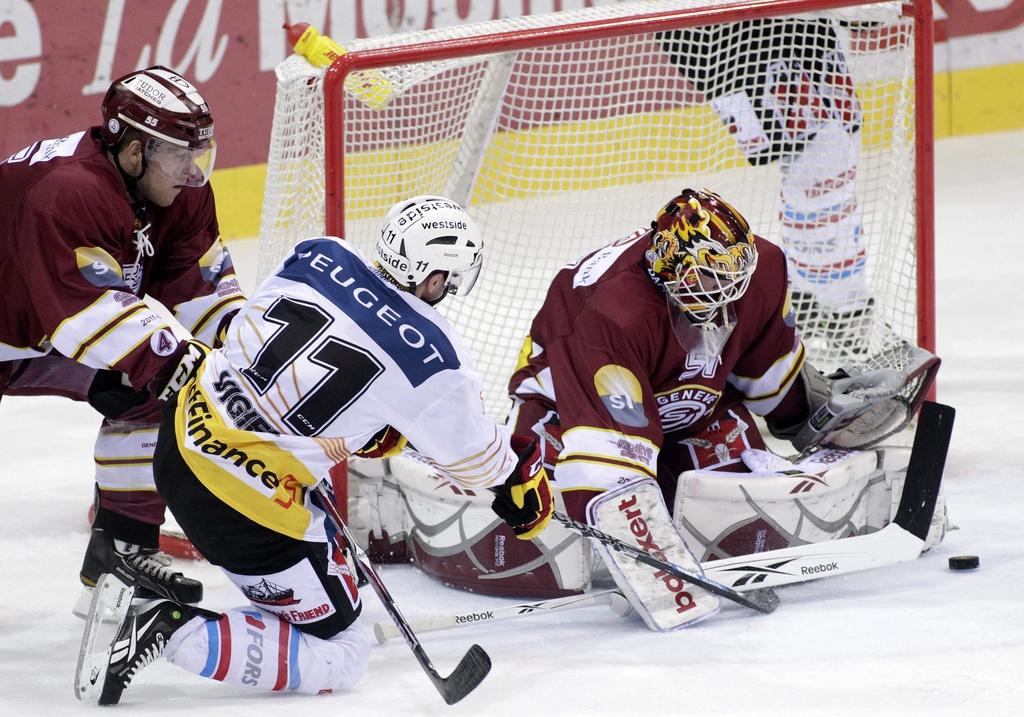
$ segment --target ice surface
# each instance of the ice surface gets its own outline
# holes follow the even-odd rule
[[[125,694],[118,713],[230,717],[324,712],[340,715],[756,715],[881,717],[891,715],[1024,715],[1024,542],[1019,538],[1024,499],[1024,282],[1021,278],[1020,221],[1024,132],[942,140],[937,146],[937,282],[939,399],[957,407],[958,415],[945,481],[951,519],[958,527],[935,552],[913,563],[781,589],[782,607],[772,616],[759,616],[729,604],[718,617],[691,630],[665,635],[648,632],[637,618],[619,619],[603,606],[421,636],[426,649],[442,673],[450,671],[473,641],[484,646],[495,667],[477,691],[453,708],[445,706],[400,639],[373,649],[368,678],[352,693],[316,699],[263,693],[203,680],[162,661],[144,670]],[[79,589],[77,575],[87,538],[86,511],[92,492],[91,448],[98,420],[90,408],[58,398],[6,398],[0,404],[0,471],[0,714],[58,716],[88,709],[73,698],[72,681],[82,623],[69,612]],[[439,587],[409,566],[382,568],[384,578],[407,616],[514,603]],[[206,582],[209,607],[224,609],[244,602],[232,586],[209,564],[186,564],[188,572]],[[945,559],[962,552],[981,556],[980,571],[950,572]],[[240,273],[254,270],[254,241],[231,244]],[[385,619],[384,611],[369,590],[364,594],[366,622]]]

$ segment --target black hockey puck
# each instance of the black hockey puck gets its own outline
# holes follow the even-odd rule
[[[948,565],[951,570],[969,570],[978,568],[980,565],[979,557],[974,555],[961,555],[948,558]]]

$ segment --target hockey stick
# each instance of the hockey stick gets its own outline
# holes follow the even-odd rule
[[[556,511],[552,515],[553,519],[583,536],[599,542],[609,548],[629,556],[660,571],[670,574],[719,596],[765,614],[773,612],[778,606],[779,602],[778,596],[770,590],[759,591],[746,596],[734,589],[647,552],[600,531],[585,523],[573,520],[563,513]]]
[[[940,487],[956,410],[949,406],[927,401],[922,404],[901,499],[893,522],[875,533],[821,543],[814,543],[713,561],[701,564],[706,574],[740,591],[777,586],[863,570],[915,559],[921,554],[928,533]]]
[[[491,663],[489,656],[480,646],[474,643],[448,677],[442,677],[433,665],[408,622],[400,612],[394,599],[365,554],[351,534],[338,509],[329,488],[322,483],[314,488],[317,503],[325,512],[335,529],[334,542],[343,553],[350,547],[356,554],[360,569],[366,577],[397,628],[414,654],[417,660],[447,704],[451,705],[460,701],[478,686],[490,671]],[[347,544],[342,544],[341,535]]]
[[[410,620],[410,627],[421,632],[436,631],[494,622],[588,606],[592,604],[603,604],[612,605],[616,599],[625,601],[623,594],[618,589],[605,589],[599,591],[508,606],[446,615],[436,615]],[[374,623],[374,633],[379,644],[384,644],[388,639],[399,636],[401,632],[391,623]]]

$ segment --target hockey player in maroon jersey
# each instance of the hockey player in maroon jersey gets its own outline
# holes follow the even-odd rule
[[[516,434],[527,434],[553,410],[558,420],[547,419],[548,435],[561,443],[557,478],[570,515],[582,519],[584,507],[596,491],[611,488],[624,469],[661,480],[667,503],[674,498],[675,478],[682,470],[695,467],[745,471],[739,455],[745,448],[765,448],[750,411],[763,415],[774,430],[797,428],[809,414],[808,391],[815,388],[815,376],[806,370],[804,349],[797,336],[788,304],[785,260],[781,249],[753,234],[741,214],[712,192],[685,190],[661,209],[651,227],[591,254],[557,274],[535,319],[520,358],[525,360],[512,377],[509,390],[517,400]]]
[[[156,546],[165,508],[153,485],[152,460],[161,403],[156,398],[174,369],[187,355],[185,337],[213,344],[243,300],[228,252],[220,240],[213,195],[208,179],[215,160],[214,124],[206,101],[195,87],[168,68],[153,67],[124,76],[111,85],[102,103],[103,124],[59,138],[38,141],[0,162],[0,286],[4,309],[0,317],[0,394],[25,395],[53,394],[88,401],[105,416],[95,447],[98,504],[91,538],[82,569],[83,599],[99,574],[111,569],[111,561],[124,560],[159,586],[189,603],[201,599],[202,584],[171,571]],[[147,297],[169,309],[188,333],[172,328]],[[89,604],[81,599],[75,610],[81,614]]]
[[[861,407],[850,387],[886,390],[884,382],[902,383],[901,372],[867,371],[852,379],[825,377],[806,361],[790,308],[785,257],[778,247],[754,234],[739,211],[713,192],[685,189],[659,211],[651,225],[573,262],[556,275],[526,339],[511,384],[514,434],[539,440],[551,484],[569,516],[668,557],[673,563],[701,570],[683,537],[688,519],[709,513],[723,534],[743,521],[748,502],[718,500],[738,483],[727,476],[755,475],[775,492],[762,504],[769,521],[793,507],[785,472],[833,471],[824,482],[841,488],[842,498],[822,489],[828,509],[851,510],[830,534],[813,535],[821,541],[861,527],[852,517],[872,480],[881,485],[873,452],[841,451],[816,455],[818,463],[795,466],[769,452],[752,414],[762,415],[773,435],[808,446],[808,419],[820,405]],[[444,492],[401,485],[415,525],[432,516],[422,505],[433,507],[433,521],[413,533],[414,548],[423,569],[448,583],[497,594],[558,594],[557,589],[586,589],[591,573],[575,564],[564,533],[547,536],[532,529],[550,516],[552,501],[517,483],[514,475],[498,492],[491,508],[521,537],[534,537],[535,550],[523,552],[489,527],[472,534],[468,526],[485,524],[468,517],[466,499],[449,513],[437,508]],[[718,598],[605,549],[602,556],[616,582],[652,629],[669,630],[692,624],[718,610]],[[853,447],[873,441],[906,417],[881,404],[872,416],[828,436],[830,444]],[[739,555],[767,548],[760,542],[778,540],[782,517],[777,529],[739,531],[730,547]],[[456,519],[468,535],[462,551],[434,542],[432,525]],[[923,351],[920,360],[934,376],[937,359]],[[889,520],[889,493],[885,490],[880,509]],[[689,500],[681,510],[677,487]],[[810,542],[797,531],[789,538]]]

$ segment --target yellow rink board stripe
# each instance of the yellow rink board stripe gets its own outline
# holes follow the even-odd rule
[[[679,164],[679,156],[697,158],[700,153],[665,153],[663,141],[671,135],[678,136],[678,126],[709,127],[719,155],[725,157],[715,170],[745,162],[708,106],[695,106],[656,113],[654,122],[649,114],[641,124],[637,119],[627,117],[563,124],[502,134],[493,138],[475,188],[473,202],[483,202],[495,197],[499,180],[504,198],[567,190],[577,187],[599,188],[608,185],[612,169],[619,182],[623,176],[644,181],[686,172],[707,171],[713,168]],[[935,74],[935,138],[1024,129],[1024,62]],[[386,168],[393,180],[387,196],[373,198],[365,205],[350,208],[358,219],[379,215],[397,198],[423,187],[441,160],[453,161],[457,143],[449,141],[350,155],[345,170],[352,176],[368,179]],[[258,236],[266,163],[216,170],[212,178],[222,235],[227,239]],[[869,117],[888,88],[871,87],[859,95],[869,122],[864,139],[868,146],[887,145],[890,138],[871,134]],[[506,157],[527,151],[534,156],[528,171],[510,175]],[[593,149],[602,147],[628,148],[622,161],[609,169],[603,154]],[[551,168],[572,159],[573,172],[556,177]],[[567,147],[572,154],[555,157],[551,151],[554,146]]]

